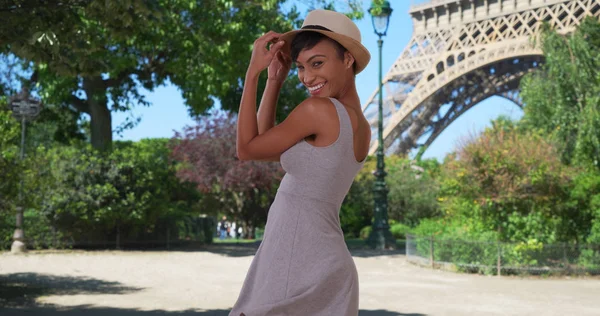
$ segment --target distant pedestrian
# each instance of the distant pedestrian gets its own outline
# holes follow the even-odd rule
[[[227,217],[223,215],[222,220],[219,224],[220,235],[220,239],[223,240],[226,238],[227,238],[227,233],[229,229],[229,224],[227,221]]]
[[[232,222],[230,227],[229,236],[233,239],[237,238],[236,237],[237,230],[236,227],[236,223],[234,222]]]

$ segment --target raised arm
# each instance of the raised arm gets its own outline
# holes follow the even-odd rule
[[[275,122],[277,102],[282,84],[273,81],[269,79],[267,82],[267,84],[262,96],[260,105],[258,111],[257,117],[258,125],[258,135],[264,134],[268,130],[275,126]]]
[[[316,99],[310,98],[299,105],[292,111],[285,121],[259,135],[257,122],[256,101],[258,79],[260,72],[269,66],[275,55],[284,44],[276,41],[281,34],[270,32],[256,40],[254,46],[251,61],[246,75],[237,123],[237,141],[236,146],[238,158],[242,160],[263,160],[278,157],[286,150],[307,136],[319,134],[321,129],[325,124],[318,110],[322,103],[330,101],[321,98]],[[276,43],[271,46],[271,50],[267,49],[267,43]]]
[[[266,86],[262,96],[260,105],[258,111],[258,131],[259,135],[264,133],[275,125],[276,111],[279,94],[284,82],[286,79],[291,67],[291,58],[280,51],[275,54],[275,55],[268,68],[268,78]]]

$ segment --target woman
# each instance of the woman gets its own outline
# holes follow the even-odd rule
[[[358,172],[362,167],[367,156],[371,137],[369,124],[362,113],[354,76],[366,67],[371,55],[360,42],[360,32],[354,23],[343,14],[325,10],[315,10],[308,14],[301,29],[283,34],[270,32],[256,40],[248,69],[239,112],[237,131],[237,153],[240,160],[256,160],[279,161],[286,172],[269,211],[263,240],[252,262],[239,297],[230,314],[235,316],[284,315],[357,315],[359,290],[356,268],[345,243],[339,220],[340,206]],[[297,64],[299,80],[309,90],[311,97],[299,104],[282,123],[274,126],[275,109],[280,88],[289,71],[292,60]],[[268,67],[268,82],[261,101],[257,122],[256,99],[258,76]]]

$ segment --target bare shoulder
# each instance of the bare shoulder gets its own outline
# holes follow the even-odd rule
[[[333,104],[329,98],[319,97],[312,96],[306,99],[297,106],[292,112],[295,116],[307,120],[311,120],[315,123],[322,123],[321,121],[325,119],[326,121],[329,117],[329,112],[334,115],[336,114]]]
[[[331,100],[328,98],[312,96],[300,103],[300,104],[296,107],[304,111],[315,111],[315,112],[323,109],[323,107],[329,105],[327,104],[332,104]]]

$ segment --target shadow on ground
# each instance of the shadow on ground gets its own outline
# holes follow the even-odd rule
[[[47,316],[62,315],[73,316],[77,315],[96,316],[131,316],[135,315],[146,316],[160,315],[199,316],[228,316],[229,310],[196,310],[174,311],[167,311],[159,310],[145,311],[130,309],[106,308],[97,308],[81,306],[70,308],[48,306],[46,307],[24,308],[23,309],[11,308],[0,308],[0,315],[6,316],[33,315],[40,315]],[[425,314],[411,313],[401,313],[384,310],[359,310],[359,316],[426,316]]]
[[[133,309],[111,308],[100,308],[89,305],[84,305],[68,307],[50,304],[37,304],[37,298],[50,295],[112,294],[126,294],[142,290],[144,288],[128,287],[118,282],[112,282],[89,278],[60,276],[31,273],[14,273],[12,274],[0,275],[0,315],[4,316],[19,315],[62,315],[111,316],[150,315],[177,315],[190,316],[195,315],[206,316],[210,315],[225,316],[229,315],[229,310],[204,310],[200,309],[194,310],[175,311],[153,310],[149,311]],[[422,314],[406,314],[382,310],[361,310],[359,315],[363,316],[426,316]]]
[[[144,289],[125,286],[118,282],[112,282],[90,278],[49,275],[34,273],[14,273],[8,274],[0,275],[0,308],[11,307],[25,307],[36,306],[36,299],[41,296],[54,295],[102,294],[126,294]],[[6,315],[1,308],[0,315]]]

